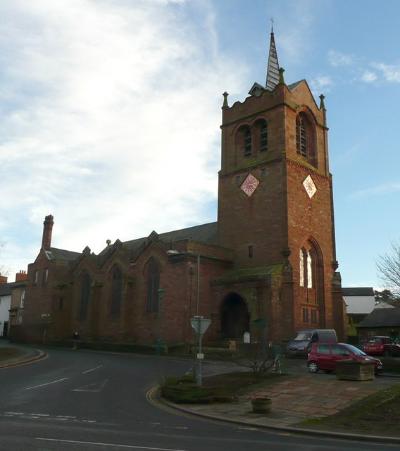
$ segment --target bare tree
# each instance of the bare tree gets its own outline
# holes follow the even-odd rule
[[[5,244],[4,242],[0,242],[0,274],[3,275],[8,275],[8,272],[6,268],[2,263],[1,265],[1,261],[2,249],[4,248]]]
[[[396,295],[400,295],[400,243],[392,243],[390,252],[379,257],[377,264],[377,268],[381,278],[387,285]]]
[[[239,347],[238,352],[234,355],[232,359],[238,366],[245,367],[251,369],[255,376],[264,374],[273,368],[274,364],[274,360],[272,356],[271,352],[263,347],[260,343],[254,343],[250,344],[241,344]]]

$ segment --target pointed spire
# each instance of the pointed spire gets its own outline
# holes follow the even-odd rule
[[[274,89],[279,83],[279,65],[278,58],[276,50],[274,35],[273,28],[273,22],[272,22],[270,38],[270,45],[268,61],[267,70],[266,85],[266,89],[270,91],[274,90]]]

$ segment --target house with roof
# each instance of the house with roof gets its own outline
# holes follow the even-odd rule
[[[189,320],[197,314],[212,319],[204,340],[241,339],[247,331],[254,341],[265,336],[269,341],[280,342],[291,339],[298,330],[308,328],[335,328],[340,338],[345,336],[345,314],[335,246],[332,184],[332,176],[329,169],[327,115],[323,94],[317,104],[305,79],[289,85],[285,83],[283,69],[279,66],[274,36],[272,31],[265,84],[254,83],[246,100],[229,105],[228,92],[223,94],[222,111],[221,168],[218,174],[218,202],[217,221],[160,234],[153,230],[148,236],[123,242],[117,240],[95,255],[88,246],[81,253],[52,247],[53,215],[45,216],[41,248],[35,261],[29,265],[24,309],[23,330],[26,341],[54,342],[68,340],[76,330],[83,341],[152,344],[162,341],[169,344],[186,343],[194,337]]]
[[[396,341],[400,339],[400,307],[395,307],[389,303],[381,302],[374,308],[372,312],[363,319],[357,326],[358,331],[361,341],[365,341],[374,336],[389,336]]]
[[[7,282],[8,278],[0,275],[0,337],[6,338],[8,336],[9,316],[9,312],[11,300],[11,284]]]
[[[356,343],[358,342],[358,336],[357,325],[369,314],[374,310],[376,303],[373,287],[353,287],[347,288],[343,287],[342,290],[343,298],[345,303],[347,316],[347,333],[349,341]]]
[[[23,341],[23,334],[21,338],[21,336],[24,310],[24,306],[26,290],[26,286],[28,285],[28,276],[26,272],[22,270],[16,273],[15,280],[11,285],[11,299],[9,313],[9,331],[8,336],[11,341]]]

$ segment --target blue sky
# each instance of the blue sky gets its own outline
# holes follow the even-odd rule
[[[230,102],[243,100],[254,81],[264,83],[270,24],[273,16],[278,56],[288,84],[305,77],[316,95],[325,94],[328,113],[330,160],[334,181],[337,253],[344,286],[383,286],[376,273],[376,260],[400,236],[398,199],[400,192],[398,122],[397,106],[400,101],[399,1],[386,0],[378,5],[368,0],[118,0],[3,0],[0,5],[0,166],[2,200],[0,204],[0,267],[11,275],[33,261],[39,249],[44,215],[51,213],[55,216],[53,246],[80,251],[87,245],[97,253],[105,244],[106,239],[126,240],[147,235],[154,229],[159,232],[215,220],[219,154],[221,93],[228,90]]]

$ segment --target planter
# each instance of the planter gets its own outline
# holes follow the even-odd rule
[[[252,408],[252,412],[255,413],[261,413],[261,414],[265,413],[269,413],[271,409],[271,399],[267,397],[256,397],[251,399]]]
[[[375,367],[374,363],[370,362],[359,362],[351,360],[343,360],[337,362],[336,367],[336,375],[337,379],[344,380],[351,380],[362,381],[373,380],[375,376]]]

